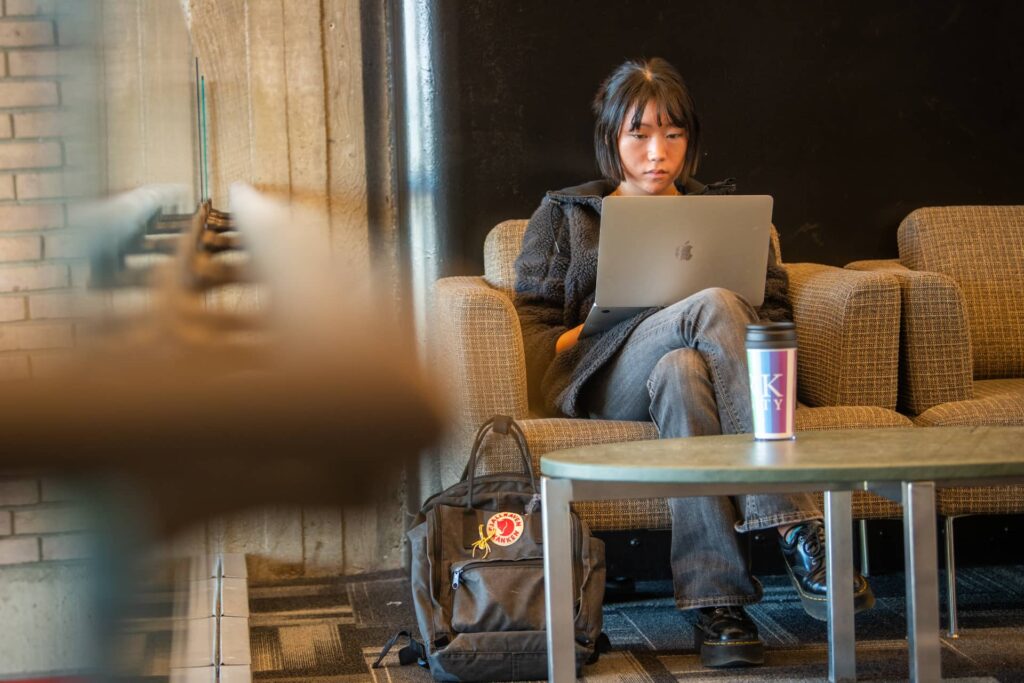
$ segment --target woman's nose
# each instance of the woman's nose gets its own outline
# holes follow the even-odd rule
[[[648,159],[651,161],[661,161],[664,157],[664,146],[656,137],[652,137],[648,145]]]

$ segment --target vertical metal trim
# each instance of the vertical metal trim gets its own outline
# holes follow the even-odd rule
[[[404,282],[398,267],[398,218],[394,199],[396,195],[395,170],[397,163],[395,119],[395,72],[392,41],[394,20],[390,0],[363,0],[360,4],[360,25],[362,52],[362,72],[364,111],[364,141],[367,183],[367,215],[370,256],[379,269],[387,274],[394,299],[402,301],[406,298]]]
[[[438,38],[442,33],[436,0],[384,0],[387,4],[386,19],[390,19],[391,62],[393,77],[394,202],[397,227],[397,273],[403,302],[420,359],[426,362],[431,288],[443,273],[445,234],[451,227],[447,195],[452,189],[444,168],[451,154],[442,141],[446,123],[439,91],[443,77]],[[417,465],[407,470],[408,483],[406,491],[408,512],[415,512],[428,495],[440,487],[440,461],[436,451],[423,453]]]
[[[446,187],[444,181],[442,146],[443,125],[439,86],[442,76],[442,66],[435,38],[441,34],[435,0],[392,0],[396,6],[394,28],[394,61],[396,69],[396,131],[398,171],[397,186],[398,216],[403,248],[401,265],[408,270],[414,332],[423,353],[428,318],[429,292],[434,282],[442,273],[443,260],[442,245],[447,215]]]

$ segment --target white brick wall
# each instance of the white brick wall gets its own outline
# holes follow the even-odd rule
[[[13,351],[28,351],[38,349],[71,348],[74,344],[74,338],[73,325],[69,323],[41,323],[27,322],[0,326],[0,352]]]
[[[31,21],[4,19],[0,24],[0,48],[16,48],[50,46],[55,44],[55,35],[53,21]]]
[[[38,537],[30,536],[26,537],[0,538],[0,565],[17,564],[40,561],[40,542]]]
[[[8,53],[8,59],[9,75],[16,77],[50,76],[58,75],[58,53],[53,50],[27,50],[23,51],[12,51]]]
[[[61,534],[41,537],[41,559],[45,561],[59,561],[83,559],[88,558],[92,553],[91,537],[86,534]]]
[[[18,138],[34,138],[59,136],[61,132],[60,127],[60,113],[53,111],[43,111],[40,112],[17,113],[13,115],[12,134]],[[55,162],[41,165],[54,166],[59,165],[60,161],[59,156]]]
[[[55,4],[54,0],[6,0],[6,15],[11,16],[53,14],[55,10]]]
[[[53,82],[38,82],[32,81],[16,82],[0,82],[0,101],[7,107],[53,106],[59,105],[59,99],[57,83]]]
[[[42,237],[35,235],[28,236],[18,236],[6,237],[0,236],[0,262],[39,260],[42,256]]]
[[[48,374],[65,364],[67,352],[75,344],[75,324],[66,289],[84,283],[88,268],[68,245],[74,242],[67,225],[63,174],[67,152],[62,127],[62,105],[61,48],[58,44],[54,0],[0,0],[0,107],[0,381]],[[65,553],[55,545],[54,554]]]
[[[25,297],[17,296],[0,296],[0,323],[7,322],[14,322],[26,319],[28,314]]]
[[[61,533],[82,530],[88,528],[88,521],[80,508],[66,506],[54,507],[50,506],[40,506],[22,510],[14,509],[13,514],[13,528],[15,533],[20,535],[29,534],[40,534]]]
[[[88,558],[92,554],[94,536],[86,532],[92,525],[92,520],[83,507],[74,501],[81,501],[81,494],[72,483],[60,479],[48,478],[39,479],[21,477],[17,478],[0,478],[0,566],[48,561],[59,562],[73,561]]]
[[[38,480],[32,479],[15,479],[13,480],[0,480],[0,506],[13,506],[32,505],[40,502],[40,485]]]
[[[7,292],[22,292],[32,290],[42,290],[63,288],[69,285],[69,271],[68,266],[61,264],[42,264],[34,265],[4,266],[0,267],[0,293]]]
[[[66,194],[63,180],[68,149],[61,123],[67,106],[62,88],[66,87],[57,36],[54,0],[0,0],[0,382],[50,376],[67,366],[77,336],[71,288],[85,283],[89,268],[74,248],[75,236],[66,223]],[[11,565],[45,562],[39,568],[59,566],[88,556],[91,536],[82,532],[92,524],[74,487],[61,479],[7,476],[0,471],[0,565],[6,566],[0,580],[22,569]]]
[[[62,162],[62,154],[60,144],[55,142],[0,142],[0,170],[47,168],[60,166]],[[19,115],[14,115],[15,132],[22,135],[20,126],[37,126],[40,119]]]
[[[19,173],[16,178],[16,191],[18,200],[49,199],[64,197],[63,176],[62,172],[47,172],[43,173]]]

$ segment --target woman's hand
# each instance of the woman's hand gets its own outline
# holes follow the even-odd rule
[[[577,342],[583,327],[583,325],[581,324],[567,331],[560,336],[556,343],[556,353],[560,353],[572,348]]]

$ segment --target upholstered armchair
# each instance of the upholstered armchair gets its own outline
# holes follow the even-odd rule
[[[900,283],[902,303],[898,408],[920,426],[1024,425],[1024,206],[954,206],[919,208],[908,215],[897,229],[899,260],[853,262],[846,268],[891,275]],[[955,579],[953,556],[953,519],[968,514],[1007,514],[1024,512],[1024,486],[939,489],[938,508],[946,520],[947,557],[950,604],[950,634],[956,634]]]
[[[485,275],[442,278],[434,285],[432,333],[433,357],[441,366],[453,410],[441,458],[442,486],[456,482],[465,465],[477,427],[494,414],[507,414],[519,420],[535,458],[552,450],[580,445],[658,438],[653,423],[578,419],[541,415],[528,402],[526,370],[519,321],[513,304],[514,268],[527,221],[511,219],[496,226],[485,239]],[[896,411],[900,303],[898,283],[888,274],[860,272],[815,264],[786,264],[799,338],[799,405],[796,414],[797,430],[804,430],[912,425]],[[595,531],[670,528],[670,516],[664,500],[624,500],[576,504],[577,510]],[[854,514],[860,517],[900,517],[900,506],[870,494],[855,495]],[[508,439],[495,439],[484,447],[500,449],[498,462],[514,469],[517,460]]]

